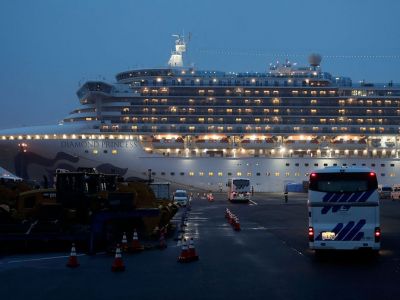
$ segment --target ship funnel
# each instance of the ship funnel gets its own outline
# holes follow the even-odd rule
[[[308,59],[310,65],[314,68],[319,67],[322,60],[322,56],[318,54],[314,53],[310,55]]]

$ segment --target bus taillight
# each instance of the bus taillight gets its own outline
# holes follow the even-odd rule
[[[375,242],[380,242],[381,232],[380,227],[376,227],[375,230],[375,235],[374,233],[375,238]]]
[[[309,237],[309,241],[312,242],[314,241],[314,231],[313,227],[309,227],[308,235]]]

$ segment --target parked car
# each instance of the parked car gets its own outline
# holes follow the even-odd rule
[[[187,206],[186,205],[188,201],[188,195],[186,191],[187,190],[176,190],[174,193],[173,200],[179,204],[183,206]]]
[[[393,191],[392,187],[388,186],[383,186],[379,188],[378,187],[378,191],[381,199],[388,199],[392,198],[392,191]]]
[[[400,185],[397,185],[393,186],[393,189],[391,193],[391,199],[394,200],[400,200]]]

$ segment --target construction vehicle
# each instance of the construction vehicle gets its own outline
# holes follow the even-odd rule
[[[150,237],[156,228],[165,228],[178,209],[178,207],[170,203],[160,203],[156,201],[153,191],[147,184],[138,182],[123,182],[119,176],[98,173],[87,169],[74,172],[57,172],[55,189],[39,189],[22,192],[13,198],[8,199],[7,203],[0,203],[0,241],[36,239],[54,240],[82,240],[88,243],[89,251],[94,252],[98,245],[102,246],[112,243],[120,239],[121,232],[132,232],[136,229],[142,237]]]

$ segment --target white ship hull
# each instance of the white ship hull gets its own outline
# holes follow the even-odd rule
[[[391,185],[398,183],[396,170],[400,162],[397,158],[361,158],[285,157],[280,158],[262,157],[243,157],[239,158],[225,157],[187,157],[167,155],[152,154],[145,151],[139,141],[133,140],[84,140],[67,139],[63,140],[25,140],[27,151],[22,153],[18,145],[22,142],[18,140],[0,141],[0,165],[24,178],[41,181],[44,175],[51,180],[56,169],[63,169],[74,170],[78,167],[94,167],[105,173],[117,173],[126,178],[133,177],[148,178],[150,171],[155,181],[168,181],[185,186],[214,191],[226,190],[226,183],[230,177],[249,177],[255,191],[268,192],[282,192],[285,184],[290,182],[301,183],[308,180],[308,175],[312,170],[336,164],[340,166],[345,165],[367,166],[375,170],[380,184]]]

